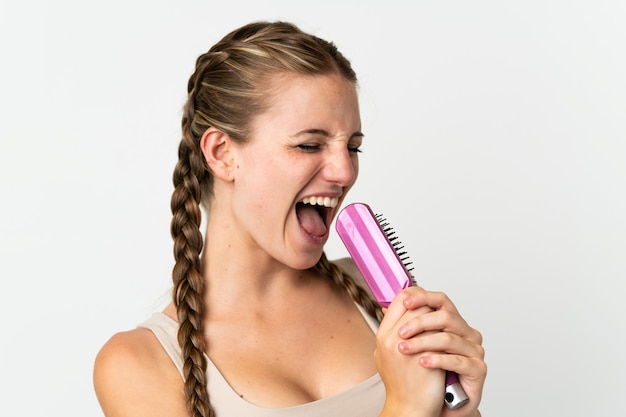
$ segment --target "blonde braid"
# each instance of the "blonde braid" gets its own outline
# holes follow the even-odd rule
[[[185,107],[182,122],[183,137],[179,145],[178,154],[179,160],[175,168],[173,178],[174,190],[171,201],[171,208],[173,216],[171,224],[171,233],[174,240],[174,249],[175,265],[173,271],[173,296],[179,323],[177,338],[181,348],[183,363],[184,388],[188,408],[192,417],[213,417],[214,413],[208,396],[206,375],[207,363],[205,355],[206,348],[203,321],[205,315],[204,296],[205,290],[203,277],[201,273],[200,255],[203,247],[203,239],[200,231],[201,219],[200,205],[203,199],[203,188],[210,192],[212,177],[196,141],[191,131],[191,126],[195,111],[194,96],[197,90],[197,83],[200,77],[191,76],[188,88],[190,98]],[[201,74],[206,65],[199,65],[200,69],[196,74]]]

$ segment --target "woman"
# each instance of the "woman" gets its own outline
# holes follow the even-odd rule
[[[356,89],[356,77],[350,65],[333,44],[302,32],[290,23],[252,23],[230,33],[197,60],[195,73],[190,77],[182,124],[183,136],[174,175],[171,230],[174,241],[173,302],[136,329],[114,335],[99,352],[94,371],[95,390],[106,417],[139,416],[370,416],[477,416],[486,371],[480,333],[468,326],[445,295],[411,287],[398,295],[383,316],[351,261],[329,262],[323,252],[333,218],[358,175],[358,152],[363,140]],[[443,407],[443,370],[457,371],[471,402],[454,412]],[[203,240],[200,205],[206,209],[207,223]]]

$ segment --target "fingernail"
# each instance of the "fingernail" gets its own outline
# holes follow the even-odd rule
[[[405,353],[409,352],[409,344],[407,343],[402,342],[398,344],[398,349],[401,353]]]

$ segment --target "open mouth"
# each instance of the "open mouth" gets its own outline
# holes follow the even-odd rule
[[[323,237],[327,232],[332,216],[333,209],[338,205],[338,197],[333,197],[335,198],[316,196],[305,198],[296,204],[296,213],[301,226],[308,234],[314,237]]]

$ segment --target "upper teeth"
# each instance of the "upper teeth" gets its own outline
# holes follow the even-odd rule
[[[336,207],[338,203],[338,199],[337,197],[333,198],[327,197],[306,197],[301,201],[305,204],[318,205],[332,208]]]

